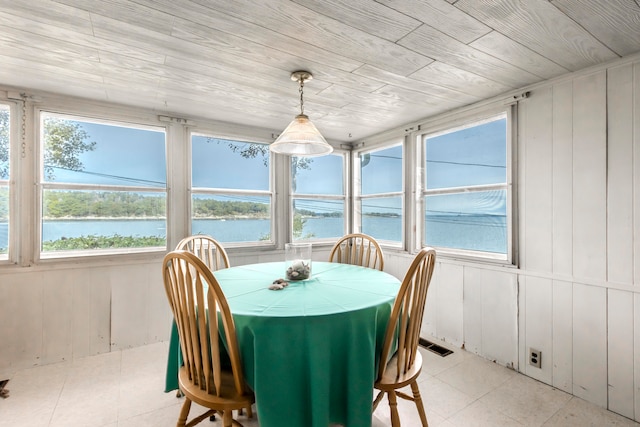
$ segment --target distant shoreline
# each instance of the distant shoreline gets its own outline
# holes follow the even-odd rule
[[[77,221],[79,222],[84,221],[136,221],[159,220],[166,220],[166,217],[157,217],[148,216],[144,217],[80,217],[82,218],[74,217],[44,217],[42,221],[70,221],[68,222]],[[193,219],[198,220],[202,219],[207,220],[234,220],[257,219],[270,219],[266,216],[262,217],[256,216],[232,216],[228,217],[224,216],[225,217],[197,217]]]

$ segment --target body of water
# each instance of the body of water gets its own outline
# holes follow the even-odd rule
[[[502,253],[506,253],[507,245],[507,234],[506,221],[504,217],[492,215],[471,215],[461,216],[442,215],[428,217],[425,229],[426,243],[431,246],[448,247]],[[166,225],[165,220],[82,220],[48,221],[43,224],[43,241],[52,241],[65,238],[95,235],[115,235],[140,237],[149,236],[166,237]],[[193,234],[208,234],[223,242],[235,242],[254,241],[269,238],[271,223],[268,219],[252,219],[224,220],[200,219],[193,222]],[[401,219],[396,217],[365,217],[362,225],[364,233],[372,235],[380,240],[400,241],[402,236],[402,226]],[[338,238],[344,234],[343,218],[307,218],[303,228],[302,237],[311,235],[316,238]],[[0,249],[6,251],[8,239],[7,223],[0,223]]]

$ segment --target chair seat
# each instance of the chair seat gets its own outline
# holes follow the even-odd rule
[[[213,404],[216,407],[222,410],[236,410],[250,407],[253,402],[255,402],[255,397],[251,391],[247,390],[244,395],[239,395],[236,390],[232,372],[224,371],[222,373],[221,391],[220,396],[210,394],[196,386],[190,381],[187,369],[184,366],[179,369],[178,379],[180,388],[187,398],[203,406],[208,407]]]
[[[407,372],[398,374],[397,365],[397,359],[398,355],[396,354],[391,358],[387,364],[386,368],[382,377],[375,383],[374,388],[385,391],[399,389],[413,382],[420,374],[422,366],[422,357],[420,352],[416,352],[415,358],[415,362]]]

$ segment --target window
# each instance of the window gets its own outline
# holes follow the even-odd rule
[[[309,239],[326,239],[332,241],[345,234],[345,178],[344,174],[345,164],[345,155],[336,153],[326,156],[309,158],[301,157],[292,157],[291,161],[292,227],[292,234],[293,240]]]
[[[164,129],[102,122],[48,113],[41,113],[41,166],[40,171],[41,193],[41,257],[53,257],[67,254],[84,255],[111,252],[118,253],[145,250],[142,248],[166,248],[166,162]]]
[[[423,136],[424,157],[423,161],[424,175],[423,186],[424,222],[423,245],[460,252],[483,253],[487,256],[507,259],[509,243],[508,223],[510,198],[508,182],[508,122],[506,113],[487,119]]]
[[[10,111],[8,106],[0,104],[0,259],[7,259],[8,255],[9,237],[9,199],[10,153]]]
[[[272,242],[272,194],[271,190],[269,149],[267,144],[221,139],[210,136],[193,134],[191,139],[192,151],[192,165],[191,234],[208,234],[221,242]]]
[[[392,146],[359,153],[358,170],[359,176],[356,181],[356,188],[358,192],[356,203],[356,224],[362,232],[382,241],[396,245],[402,244],[403,238],[403,205],[404,201],[403,192],[403,151],[402,142]]]

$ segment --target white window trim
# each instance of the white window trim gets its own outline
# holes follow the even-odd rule
[[[7,253],[0,256],[0,265],[7,264],[14,264],[18,262],[20,250],[20,240],[18,231],[20,228],[20,216],[18,215],[19,193],[16,189],[17,176],[19,175],[20,157],[19,153],[22,149],[26,150],[26,146],[22,148],[20,139],[22,133],[20,123],[21,115],[18,111],[22,103],[3,99],[0,104],[4,107],[8,107],[9,115],[9,177],[3,181],[3,185],[7,187],[9,192],[8,229]]]
[[[169,188],[168,184],[169,176],[167,169],[167,184],[163,187],[125,186],[48,182],[44,180],[43,119],[43,115],[65,119],[84,122],[135,128],[144,130],[161,131],[165,133],[165,168],[169,162],[168,145],[168,136],[169,132],[166,126],[159,123],[139,123],[124,119],[122,117],[112,118],[102,114],[97,118],[92,114],[84,114],[76,112],[68,112],[42,107],[35,109],[33,116],[34,135],[38,135],[34,139],[36,148],[37,166],[34,172],[36,179],[36,212],[33,229],[35,233],[31,240],[33,244],[31,253],[36,261],[49,261],[58,259],[91,258],[99,256],[116,256],[132,254],[154,254],[167,252],[169,240]],[[54,251],[42,251],[43,196],[46,189],[55,189],[105,191],[140,192],[149,193],[161,193],[165,195],[165,222],[167,226],[166,246],[162,247],[128,248],[111,249]]]
[[[362,200],[373,198],[382,198],[401,197],[401,225],[402,223],[401,236],[401,241],[393,241],[376,238],[379,244],[382,246],[394,249],[406,249],[408,240],[407,231],[411,229],[407,222],[408,218],[407,201],[407,193],[409,189],[407,185],[409,181],[405,172],[409,166],[407,159],[407,145],[404,137],[392,137],[368,147],[362,143],[362,148],[353,151],[352,167],[353,181],[353,207],[352,228],[353,232],[362,232]],[[361,183],[362,178],[360,161],[361,155],[394,147],[400,146],[402,150],[402,189],[396,192],[374,193],[364,195],[360,193]]]
[[[350,152],[344,150],[334,149],[332,155],[339,155],[342,157],[343,181],[343,195],[333,194],[318,194],[296,193],[293,192],[291,180],[291,156],[286,156],[288,168],[286,174],[288,178],[287,183],[288,193],[288,209],[289,219],[287,222],[287,242],[294,242],[293,235],[294,207],[294,201],[300,199],[331,200],[338,200],[343,202],[344,209],[343,216],[343,234],[347,234],[351,228],[351,223],[352,209],[350,201],[350,190],[351,188],[349,180],[351,175],[349,170],[350,156]],[[317,246],[332,246],[340,235],[336,238],[314,238],[306,240]]]
[[[493,263],[508,265],[513,265],[516,259],[517,237],[513,231],[517,229],[515,222],[516,209],[514,187],[515,158],[514,154],[517,137],[517,126],[515,120],[517,116],[517,103],[506,105],[493,105],[480,110],[467,111],[433,123],[429,126],[421,125],[418,131],[414,133],[414,142],[416,150],[415,163],[416,205],[415,242],[414,251],[418,250],[423,246],[425,209],[424,200],[425,195],[442,194],[452,194],[471,191],[484,191],[496,189],[506,190],[506,205],[507,247],[506,254],[448,248],[437,248],[439,255],[464,260],[487,261]],[[424,148],[424,138],[431,137],[491,121],[502,115],[506,116],[506,180],[504,184],[484,185],[454,188],[427,190],[423,188],[424,179],[426,154]]]
[[[187,162],[186,170],[188,175],[187,182],[188,193],[186,215],[188,233],[192,235],[192,203],[194,195],[207,195],[212,196],[223,195],[255,196],[269,198],[270,212],[270,240],[260,241],[260,240],[241,242],[222,242],[226,249],[241,248],[273,249],[278,245],[279,237],[279,229],[277,212],[280,210],[276,187],[275,171],[277,166],[277,156],[269,151],[269,190],[253,190],[205,187],[196,187],[192,185],[193,164],[192,160],[193,146],[193,137],[197,136],[232,141],[240,143],[260,144],[268,146],[269,142],[259,137],[248,137],[226,130],[222,132],[210,128],[202,129],[193,128],[187,132]]]

